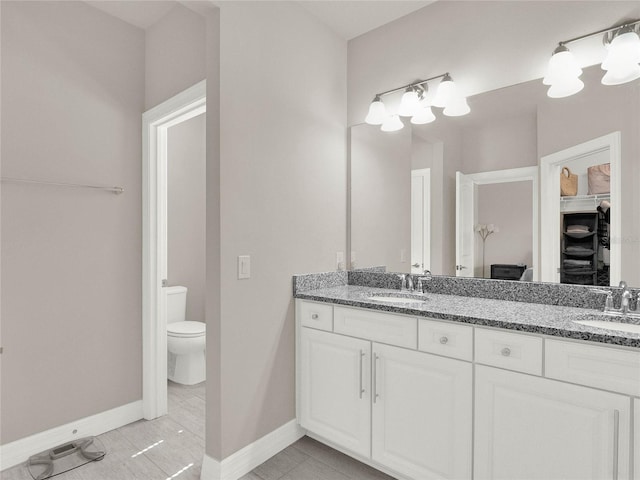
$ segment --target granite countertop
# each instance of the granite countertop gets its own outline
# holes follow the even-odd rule
[[[297,298],[401,314],[414,315],[484,326],[488,326],[533,333],[631,347],[640,348],[640,333],[632,333],[605,329],[574,323],[573,320],[619,320],[602,314],[600,311],[590,309],[461,296],[426,293],[424,304],[374,301],[367,298],[376,295],[406,294],[397,290],[351,285],[342,285],[295,293]],[[640,325],[640,318],[629,318],[622,321]]]

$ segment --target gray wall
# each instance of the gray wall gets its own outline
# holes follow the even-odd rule
[[[2,142],[2,176],[65,182],[124,186],[125,193],[118,196],[108,192],[62,187],[3,184],[2,189],[2,359],[2,392],[0,417],[2,444],[81,418],[141,399],[141,116],[144,100],[144,32],[80,2],[2,2],[1,48]]]
[[[145,110],[150,109],[200,81],[206,77],[206,31],[207,27],[205,19],[199,14],[182,5],[177,4],[170,12],[145,31],[146,40],[145,59]],[[213,56],[212,61],[216,61],[217,56]]]
[[[351,250],[356,256],[354,268],[383,265],[391,272],[410,271],[411,250],[410,225],[412,144],[411,133],[409,129],[391,133],[380,132],[379,127],[363,124],[351,128]],[[405,251],[405,261],[401,263],[401,250]]]
[[[205,262],[206,230],[206,120],[203,114],[168,129],[168,203],[167,207],[168,261],[168,277],[169,285],[180,285],[188,287],[186,321],[205,321],[205,282],[206,266]]]
[[[294,305],[292,297],[291,274],[335,270],[336,251],[346,251],[346,42],[293,2],[220,2],[221,40],[221,146],[221,317],[221,376],[222,446],[218,457],[207,439],[207,452],[215,458],[223,458],[295,418],[294,343]],[[237,281],[237,255],[251,254],[252,279]]]

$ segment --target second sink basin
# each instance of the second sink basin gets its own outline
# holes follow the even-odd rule
[[[640,334],[640,324],[627,323],[618,321],[592,320],[573,320],[574,323],[605,329],[610,330],[622,331],[632,333]]]
[[[368,300],[391,303],[420,304],[424,303],[427,299],[426,297],[422,297],[406,295],[396,294],[398,295],[377,295],[369,297],[368,296]]]

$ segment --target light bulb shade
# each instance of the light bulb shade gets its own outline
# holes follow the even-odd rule
[[[606,57],[601,66],[601,68],[607,71],[602,80],[603,85],[616,85],[626,83],[640,77],[640,38],[635,31],[627,31],[614,37],[610,44],[607,45],[608,52]]]
[[[425,124],[433,122],[436,118],[432,111],[430,106],[421,107],[417,114],[411,118],[411,123],[419,125],[421,124]]]
[[[445,108],[442,113],[447,116],[462,116],[467,114],[470,112],[470,108],[465,97],[459,96],[451,101]]]
[[[376,97],[370,105],[368,113],[365,119],[365,123],[372,125],[382,125],[388,116],[384,103],[380,99],[379,97]]]
[[[609,69],[600,82],[604,85],[618,85],[626,83],[640,78],[640,65],[634,64],[636,65],[630,65],[629,68],[623,69]]]
[[[607,55],[602,64],[602,69],[606,70],[627,67],[631,64],[636,64],[640,63],[640,38],[637,33],[633,31],[617,35],[607,46]]]
[[[547,94],[550,98],[562,98],[570,96],[581,91],[584,87],[584,83],[578,78],[574,78],[566,81],[560,82],[555,83],[548,89]]]
[[[407,90],[402,97],[400,106],[398,112],[399,116],[412,116],[416,115],[420,108],[420,100],[418,95],[415,90]]]
[[[549,61],[547,72],[543,80],[543,84],[548,85],[553,85],[557,83],[561,83],[568,82],[573,79],[578,77],[582,74],[582,70],[572,53],[564,46],[559,46],[555,51]]]
[[[435,96],[432,101],[432,105],[438,107],[446,107],[456,96],[456,86],[452,80],[450,76],[446,75],[445,76],[440,83],[437,88]]]
[[[381,127],[381,130],[385,132],[391,132],[400,130],[405,126],[400,119],[399,115],[391,115],[387,117]]]

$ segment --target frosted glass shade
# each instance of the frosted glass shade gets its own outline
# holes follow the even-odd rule
[[[582,74],[582,70],[572,53],[565,46],[559,46],[550,59],[545,77],[543,79],[543,84],[548,85],[553,85],[557,83],[564,83],[569,82],[578,77]]]
[[[470,108],[465,97],[460,96],[455,98],[447,105],[443,111],[443,114],[447,116],[462,116],[467,114],[470,112]]]
[[[400,119],[399,115],[395,114],[397,115],[392,115],[387,117],[381,127],[381,130],[387,132],[391,132],[400,130],[405,126]]]
[[[456,96],[456,86],[449,76],[445,76],[438,86],[436,92],[434,99],[433,97],[432,105],[438,107],[446,107]]]
[[[370,105],[368,113],[365,119],[365,123],[372,125],[382,125],[388,116],[384,103],[377,97]]]
[[[411,122],[413,124],[425,124],[433,122],[436,118],[432,111],[431,106],[424,106],[426,107],[421,107],[417,114],[412,117]]]
[[[603,85],[616,85],[632,81],[640,77],[640,38],[637,33],[632,31],[617,35],[608,46],[607,56],[601,66],[601,68],[607,71],[602,80]]]
[[[601,83],[605,85],[618,85],[626,83],[640,78],[640,65],[636,65],[626,69],[615,70],[613,69],[609,70],[602,78]]]
[[[560,82],[556,82],[548,89],[547,94],[550,98],[561,98],[570,96],[581,91],[584,87],[584,83],[578,78],[574,78],[566,81]]]
[[[398,112],[399,116],[414,116],[419,111],[420,107],[420,101],[418,95],[416,91],[410,90],[412,91],[407,91],[403,94]]]

